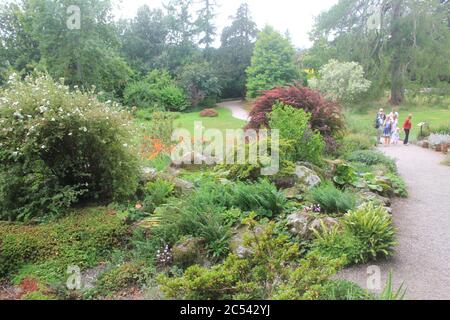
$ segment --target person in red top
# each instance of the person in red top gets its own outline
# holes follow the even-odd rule
[[[412,115],[410,114],[406,120],[403,126],[403,127],[405,134],[404,145],[408,145],[409,143],[409,137],[412,126]]]

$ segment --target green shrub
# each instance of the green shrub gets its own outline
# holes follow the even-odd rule
[[[356,300],[366,300],[369,295],[367,292],[358,285],[352,282],[344,280],[330,280],[327,284],[323,286],[319,299],[320,300],[342,301],[349,300],[347,301]]]
[[[404,197],[404,198],[408,197],[408,190],[407,186],[405,182],[400,176],[396,174],[389,173],[386,175],[390,182],[390,184],[392,191],[391,191],[395,196]]]
[[[185,236],[190,236],[203,239],[210,256],[214,258],[224,257],[228,252],[231,227],[245,214],[241,213],[253,211],[259,218],[272,217],[282,212],[287,200],[270,182],[263,180],[256,183],[240,183],[223,185],[207,179],[197,189],[186,198],[182,199],[173,199],[167,204],[157,209],[156,214],[160,220],[160,224],[152,231],[165,243],[172,245]]]
[[[283,158],[283,159],[293,161],[307,161],[317,165],[321,164],[323,155],[325,148],[325,143],[320,133],[311,130],[309,125],[311,118],[311,114],[307,113],[302,109],[297,109],[282,103],[277,103],[273,106],[273,110],[270,116],[270,120],[269,125],[272,130],[276,129],[280,130],[280,138],[293,146],[291,154],[286,151],[288,150],[283,150],[280,152]]]
[[[0,277],[13,273],[23,266],[33,263],[41,264],[39,270],[45,270],[48,274],[55,272],[64,276],[69,265],[77,265],[81,267],[87,267],[94,266],[100,259],[108,256],[112,248],[122,246],[128,233],[127,228],[123,221],[112,212],[101,208],[93,208],[88,210],[76,211],[66,217],[56,221],[45,224],[34,226],[12,223],[0,223]]]
[[[154,111],[183,111],[188,107],[187,96],[185,92],[179,87],[166,71],[152,70],[144,80],[139,81],[129,84],[124,91],[124,100],[125,104],[131,107],[134,106],[140,109],[148,109]]]
[[[348,155],[356,151],[363,150],[371,150],[375,144],[375,142],[371,140],[368,136],[361,134],[348,134],[343,137],[340,148],[339,149],[339,154],[342,155]]]
[[[372,203],[367,203],[357,209],[351,211],[344,216],[343,221],[346,230],[358,238],[364,245],[365,249],[363,253],[365,261],[371,260],[375,260],[380,257],[390,257],[393,253],[394,248],[396,244],[395,237],[395,229],[393,225],[392,218],[386,210],[380,206],[376,206]]]
[[[277,190],[277,188],[271,183],[266,180],[262,180],[256,183],[247,183],[237,182],[230,190],[232,198],[232,206],[239,208],[243,211],[254,211],[258,216],[263,217],[272,218],[281,213],[285,206],[287,201],[283,193]]]
[[[253,252],[244,258],[240,258],[233,254],[226,259],[223,264],[217,265],[209,269],[198,266],[194,266],[188,269],[181,278],[170,278],[162,274],[158,279],[161,289],[168,298],[202,300],[229,300],[233,299],[242,300],[278,299],[282,300],[313,299],[318,297],[321,290],[321,286],[327,282],[329,277],[334,274],[342,262],[312,255],[301,261],[299,253],[298,246],[289,242],[286,236],[275,235],[275,225],[271,223],[263,227],[263,232],[256,232],[257,225],[254,221],[250,221],[250,235],[244,242],[245,246],[251,248]]]
[[[101,274],[100,275],[95,283],[93,295],[107,297],[112,295],[122,290],[135,286],[141,286],[146,283],[150,276],[153,274],[154,270],[139,262],[126,262],[110,268]]]
[[[44,76],[34,79],[29,77],[24,81],[12,80],[4,91],[0,103],[0,186],[0,219],[15,220],[26,220],[60,214],[62,210],[81,200],[112,200],[128,197],[136,191],[138,180],[138,168],[137,153],[130,143],[133,133],[129,115],[113,103],[100,103],[92,93],[70,92],[68,88]]]
[[[365,251],[364,244],[359,238],[348,232],[339,230],[337,228],[327,229],[325,226],[321,232],[316,232],[316,238],[311,246],[312,252],[315,252],[321,255],[335,259],[340,258],[344,258],[347,265],[356,264],[366,262],[363,253]]]
[[[316,204],[320,204],[322,209],[327,213],[332,214],[341,214],[353,209],[356,203],[356,197],[352,192],[347,190],[343,191],[335,187],[329,183],[325,183],[312,189],[307,193],[306,198],[307,200]]]
[[[164,243],[173,245],[184,237],[189,236],[200,238],[203,240],[208,251],[208,255],[213,258],[218,258],[223,257],[228,253],[229,247],[229,239],[231,235],[231,227],[226,222],[226,210],[222,208],[211,206],[202,208],[202,210],[198,210],[194,207],[190,206],[186,203],[181,202],[177,204],[170,204],[157,209],[156,213],[160,220],[160,224],[152,229],[153,235],[158,238]]]
[[[351,162],[360,162],[370,166],[372,165],[383,164],[387,166],[392,172],[396,172],[396,164],[394,160],[386,156],[382,153],[378,151],[370,150],[362,150],[358,151],[355,151],[346,157],[347,160]]]
[[[143,203],[144,205],[144,209],[152,213],[158,207],[166,203],[169,197],[174,193],[175,185],[169,181],[164,180],[159,178],[154,182],[150,182],[145,185],[145,198]]]

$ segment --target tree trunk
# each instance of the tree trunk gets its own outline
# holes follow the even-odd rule
[[[403,45],[403,41],[401,29],[401,20],[403,12],[403,8],[404,0],[392,0],[391,45],[392,43],[393,53],[391,61],[391,97],[390,102],[394,105],[400,105],[404,100],[404,94],[405,90],[404,85],[405,64],[404,60],[405,54],[405,49]]]

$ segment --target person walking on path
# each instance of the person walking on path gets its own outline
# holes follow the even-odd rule
[[[385,145],[389,146],[391,142],[392,130],[393,124],[393,120],[391,117],[387,117],[386,121],[385,121],[383,134],[384,138],[384,141]]]
[[[405,134],[404,145],[408,145],[409,143],[409,139],[410,133],[412,126],[412,115],[410,114],[406,120],[403,126],[403,127]]]
[[[385,119],[386,116],[384,112],[384,109],[380,109],[378,113],[377,114],[375,122],[375,128],[377,131],[377,144],[382,144],[382,140],[381,139],[383,132],[383,126]]]

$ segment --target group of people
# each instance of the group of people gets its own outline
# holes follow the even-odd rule
[[[384,145],[398,144],[400,140],[399,114],[399,113],[394,110],[388,115],[384,112],[384,109],[380,109],[376,117],[375,127],[377,130],[377,144],[383,144],[383,138],[384,140]],[[412,126],[412,115],[410,114],[405,121],[402,127],[405,133],[404,145],[409,145],[409,137]]]

